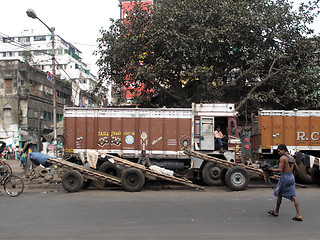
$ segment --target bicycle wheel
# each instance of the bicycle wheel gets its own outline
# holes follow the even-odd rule
[[[9,175],[11,176],[8,176],[4,183],[4,189],[7,194],[12,197],[16,197],[20,195],[23,192],[24,186],[23,180],[19,177],[14,175]]]
[[[5,171],[6,175],[12,175],[12,170],[10,166],[11,165],[9,165],[6,163],[4,163],[3,167],[4,169],[4,173]]]

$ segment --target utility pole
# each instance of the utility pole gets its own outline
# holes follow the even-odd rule
[[[27,13],[28,17],[35,19],[37,19],[44,25],[45,25],[50,32],[51,33],[52,47],[52,79],[53,99],[53,122],[54,142],[54,155],[56,158],[57,154],[57,132],[56,105],[56,93],[55,66],[55,28],[53,27],[50,28],[49,26],[44,23],[41,19],[37,17],[36,13],[32,9],[28,9],[26,13]]]

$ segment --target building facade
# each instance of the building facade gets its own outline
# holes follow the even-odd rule
[[[78,106],[82,97],[80,91],[89,91],[94,89],[97,80],[88,67],[83,61],[81,56],[82,52],[73,45],[58,35],[55,35],[55,48],[56,70],[56,74],[57,78],[63,79],[74,83],[75,85],[72,92],[74,104]],[[0,41],[0,60],[6,60],[19,59],[24,61],[24,52],[29,51],[32,55],[32,60],[30,64],[45,72],[52,72],[52,40],[51,35],[33,33],[33,30],[25,30],[19,36],[8,37],[2,36],[2,41]]]
[[[23,147],[24,143],[30,141],[36,141],[40,144],[42,137],[53,131],[53,106],[52,102],[53,96],[52,82],[49,81],[46,73],[33,67],[28,64],[23,62],[18,59],[13,60],[0,60],[0,140],[4,141],[9,145]],[[56,78],[56,103],[57,123],[63,119],[63,110],[65,105],[72,106],[71,95],[71,85],[69,82]]]

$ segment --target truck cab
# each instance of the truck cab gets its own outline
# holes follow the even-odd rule
[[[200,151],[209,155],[217,155],[230,161],[237,162],[241,162],[240,151],[236,152],[235,150],[241,148],[241,142],[239,136],[237,124],[236,119],[237,111],[236,113],[234,104],[193,104],[192,109],[192,141],[192,150]],[[219,126],[222,132],[226,136],[224,140],[228,143],[228,147],[224,153],[225,154],[221,154],[214,135],[214,130]]]
[[[192,104],[192,130],[191,132],[192,136],[191,149],[208,155],[232,162],[241,163],[241,141],[239,135],[236,119],[237,112],[234,104]],[[196,157],[191,157],[191,167],[194,171],[195,175],[194,177],[200,179],[208,185],[219,185],[224,177],[226,170],[214,163],[203,160]],[[219,125],[221,132],[226,136],[223,140],[226,142],[228,147],[222,153],[216,143],[214,132]]]

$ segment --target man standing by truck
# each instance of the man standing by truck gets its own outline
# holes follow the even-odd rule
[[[274,194],[277,198],[275,210],[269,210],[268,213],[276,217],[279,215],[279,211],[282,200],[282,196],[294,202],[294,204],[296,211],[296,216],[291,219],[297,221],[302,221],[302,216],[300,215],[299,204],[296,196],[294,171],[297,166],[294,158],[288,154],[287,147],[283,144],[278,145],[278,154],[280,155],[280,159],[279,168],[275,169],[269,168],[268,170],[281,173],[281,175],[278,183],[274,190]]]

